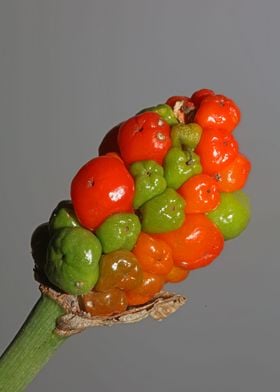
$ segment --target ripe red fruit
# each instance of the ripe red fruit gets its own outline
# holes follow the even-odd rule
[[[171,145],[170,132],[170,127],[157,113],[151,112],[145,112],[131,118],[122,124],[119,130],[118,137],[118,142],[122,158],[127,166],[134,162],[144,160],[153,160],[161,164],[162,164],[163,159]]]
[[[213,128],[222,131],[226,133],[231,133],[240,122],[241,114],[240,110],[234,101],[222,95],[208,95],[202,100],[194,118],[194,122],[198,123],[202,128]]]
[[[191,97],[191,100],[194,104],[197,109],[200,105],[200,104],[204,98],[210,95],[212,96],[215,95],[214,91],[209,89],[201,89],[194,92]]]
[[[114,213],[121,212],[128,212],[132,211],[132,205],[134,193],[134,184],[133,179],[126,168],[123,162],[117,155],[113,153],[95,158],[86,163],[78,172],[72,181],[71,188],[71,197],[75,212],[81,224],[88,229],[93,230],[97,227],[109,216]]]
[[[211,263],[222,251],[224,244],[224,239],[222,234],[218,228],[203,214],[187,214],[183,225],[177,230],[152,236],[164,240],[171,247],[173,256],[174,264],[179,267],[191,270],[203,267]]]
[[[239,154],[233,161],[224,168],[218,171],[213,176],[215,179],[218,188],[220,192],[233,192],[239,190],[244,187],[251,169],[251,164],[249,160],[243,155]]]
[[[218,186],[214,178],[206,174],[200,174],[192,177],[181,186],[177,191],[184,199],[186,201],[185,212],[188,213],[204,213],[212,210],[216,208],[220,201],[220,194],[218,191]]]
[[[211,174],[217,173],[218,171],[223,169],[229,164],[237,157],[238,153],[238,144],[236,140],[232,134],[225,134],[216,129],[205,129],[203,133],[199,143],[196,149],[196,153],[200,156],[200,161],[202,165],[204,173]]]

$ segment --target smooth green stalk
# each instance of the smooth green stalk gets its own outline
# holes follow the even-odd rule
[[[8,347],[0,359],[0,392],[12,392],[23,391],[26,387],[33,379],[59,346],[65,341],[65,338],[59,336],[54,333],[56,318],[63,314],[63,309],[51,299],[42,295],[32,310],[24,324],[14,339]]]

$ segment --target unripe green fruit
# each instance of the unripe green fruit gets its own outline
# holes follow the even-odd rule
[[[102,244],[103,252],[108,253],[121,249],[131,250],[134,246],[140,233],[141,229],[141,225],[139,219],[136,214],[128,213],[118,213],[120,214],[115,214],[106,219],[99,227],[96,231],[96,234]]]
[[[185,218],[184,210],[185,206],[185,202],[183,198],[174,190],[168,187],[163,193],[146,202],[140,209],[141,216],[142,220],[142,231],[149,233],[162,233],[170,231],[175,230],[182,226]]]
[[[251,214],[251,210],[250,203],[249,199],[245,193],[241,191],[229,193],[221,193],[221,201],[217,208],[207,214],[208,218],[219,228],[223,235],[225,240],[233,239],[238,236],[244,231],[248,224],[250,220]]]
[[[167,186],[166,181],[164,177],[164,173],[163,168],[159,164],[152,160],[143,160],[145,161],[134,162],[130,167],[130,172],[134,178],[135,182],[135,191],[134,195],[133,204],[134,208],[137,209],[147,201],[161,193],[165,190]]]
[[[200,140],[202,133],[202,128],[197,124],[195,123],[181,124],[182,123],[172,126],[171,133],[171,138],[173,147],[177,147],[182,149],[185,150],[194,150],[198,144]]]
[[[164,160],[164,173],[167,184],[167,186],[176,189],[183,185],[183,183],[193,176],[202,172],[202,168],[200,163],[200,159],[198,155],[191,151],[184,151],[176,147],[172,147],[168,152]]]
[[[79,227],[80,225],[74,211],[71,201],[65,200],[60,202],[53,212],[50,218],[49,223],[49,228],[51,232],[66,227]]]
[[[89,231],[81,227],[75,228],[71,228],[67,227],[56,231],[50,241],[47,252],[47,258],[45,266],[45,273],[50,282],[68,294],[79,295],[89,292],[95,285],[99,276],[99,260],[101,256],[102,249],[99,241],[96,236]]]
[[[143,109],[143,110],[138,113],[150,112],[154,112],[160,115],[164,121],[165,120],[169,125],[174,125],[178,123],[178,121],[172,109],[169,105],[165,104],[159,104],[159,105]]]

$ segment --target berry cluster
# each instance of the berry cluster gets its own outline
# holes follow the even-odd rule
[[[82,309],[93,315],[111,315],[124,311],[128,307],[146,303],[160,291],[166,282],[176,283],[184,280],[192,270],[208,265],[221,253],[225,241],[238,236],[246,227],[250,218],[250,208],[248,198],[240,189],[245,185],[251,167],[248,159],[240,153],[238,144],[232,133],[240,121],[240,110],[232,100],[207,89],[195,91],[191,97],[175,96],[168,99],[166,103],[145,109],[114,128],[106,135],[99,149],[100,155],[86,163],[75,176],[71,185],[71,202],[60,203],[51,216],[49,227],[52,235],[48,247],[46,264],[43,270],[51,283],[66,293],[78,295]]]

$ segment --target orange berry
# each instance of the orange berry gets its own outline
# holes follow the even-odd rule
[[[121,250],[114,251],[107,254],[103,254],[100,260],[100,274],[99,279],[95,287],[96,290],[103,292],[112,288],[116,287],[120,289],[127,290],[132,289],[136,287],[141,283],[142,279],[142,270],[140,265],[135,255],[131,252],[127,250],[123,249]]]
[[[146,272],[143,272],[143,281],[139,286],[132,290],[126,291],[126,295],[128,303],[131,306],[143,304],[147,302],[153,298],[155,294],[157,294],[162,288],[164,284],[164,277]]]
[[[141,232],[139,236],[136,244],[133,250],[133,252],[137,258],[139,263],[144,271],[149,273],[161,275],[165,275],[169,273],[173,266],[173,261],[171,248],[167,245],[164,241],[156,239],[145,233]]]
[[[121,290],[117,288],[113,288],[104,292],[100,292],[92,291],[80,297],[80,304],[82,309],[93,316],[110,315],[122,312],[126,310],[127,306],[127,301],[125,293]]]

